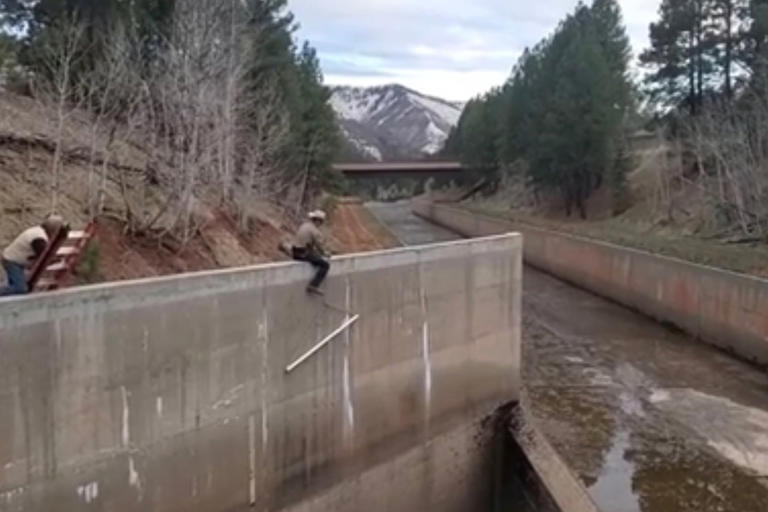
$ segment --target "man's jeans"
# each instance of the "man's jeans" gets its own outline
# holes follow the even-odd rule
[[[6,288],[0,288],[0,297],[4,296],[21,295],[28,293],[28,289],[25,274],[25,269],[23,265],[5,260],[3,260],[2,264],[5,271],[8,282]]]
[[[293,247],[293,257],[295,260],[310,263],[316,270],[315,275],[310,284],[310,288],[318,288],[323,283],[330,269],[330,264],[326,259],[311,250]]]

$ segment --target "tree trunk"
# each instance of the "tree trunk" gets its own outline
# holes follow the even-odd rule
[[[697,108],[696,107],[696,96],[695,57],[694,53],[695,39],[694,31],[691,30],[689,41],[689,97],[688,99],[690,112],[692,116],[696,115]]]
[[[725,0],[726,36],[725,60],[724,64],[725,70],[725,94],[728,99],[732,99],[733,95],[731,70],[732,64],[733,40],[733,0]]]
[[[587,220],[587,217],[586,206],[584,198],[580,197],[577,200],[577,205],[579,210],[580,218],[583,220]]]
[[[577,174],[577,180],[575,184],[575,199],[576,205],[579,211],[580,218],[583,220],[587,220],[586,202],[592,190],[592,185],[589,173],[585,171]]]
[[[63,134],[66,122],[65,113],[67,93],[66,88],[60,92],[57,111],[57,123],[55,149],[52,163],[51,186],[51,212],[56,212],[58,207],[59,189],[60,184],[59,175],[63,151]]]
[[[703,47],[702,43],[703,35],[703,0],[698,0],[696,4],[696,17],[695,21],[696,27],[695,34],[696,32],[696,56],[697,78],[697,98],[696,96],[697,109],[703,105],[703,68],[704,64],[703,57]]]

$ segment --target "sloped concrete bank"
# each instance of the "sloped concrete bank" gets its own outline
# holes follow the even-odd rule
[[[502,405],[519,400],[521,264],[521,237],[514,235],[345,257],[335,260],[326,300],[308,298],[304,291],[310,269],[291,263],[138,281],[0,301],[0,511],[179,511],[258,510],[437,510],[448,511],[479,510],[494,498],[486,476],[493,444],[481,420]],[[285,367],[358,314],[359,319],[291,373]]]
[[[468,237],[493,235],[514,230],[524,235],[524,256],[526,263],[576,285],[646,314],[658,320],[670,323],[695,336],[761,365],[768,365],[768,281],[584,238],[530,227],[466,211],[457,207],[423,201],[413,203],[414,213],[435,223]]]

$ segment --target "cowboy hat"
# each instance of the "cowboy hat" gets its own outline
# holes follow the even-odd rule
[[[321,210],[316,210],[309,213],[308,216],[311,220],[318,220],[325,221],[327,216],[325,212]]]

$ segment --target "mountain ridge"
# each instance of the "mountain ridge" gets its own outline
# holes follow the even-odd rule
[[[442,148],[452,128],[458,123],[464,104],[450,101],[424,94],[399,84],[389,84],[369,87],[332,86],[330,103],[334,109],[345,141],[347,158],[371,161],[381,161],[423,158],[437,154]]]

